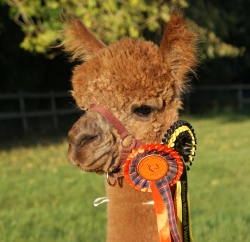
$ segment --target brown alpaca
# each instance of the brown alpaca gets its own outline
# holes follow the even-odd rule
[[[117,172],[123,147],[130,146],[133,138],[143,143],[160,142],[165,132],[178,118],[178,110],[182,107],[181,95],[187,88],[188,81],[187,76],[197,64],[195,43],[197,35],[188,29],[181,17],[177,14],[172,17],[164,31],[160,47],[151,42],[135,40],[125,38],[108,46],[95,38],[79,20],[72,19],[68,27],[64,32],[66,39],[62,44],[67,52],[71,54],[73,60],[77,60],[83,63],[76,66],[73,71],[72,82],[73,89],[72,94],[78,106],[85,111],[84,115],[75,123],[69,133],[69,160],[87,172],[108,173],[112,183],[114,179],[113,174]],[[133,188],[121,177],[115,186],[106,185],[106,191],[108,199],[108,212],[107,241],[115,242],[122,241],[131,242],[135,241],[142,242],[150,242],[159,241],[154,205],[146,204],[152,200],[152,194],[138,191]],[[111,112],[124,126],[130,135],[122,139],[114,125],[98,112],[90,106],[94,104],[103,107]]]

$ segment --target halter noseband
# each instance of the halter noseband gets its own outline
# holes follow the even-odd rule
[[[118,177],[122,177],[123,176],[120,172],[121,169],[126,161],[127,158],[133,149],[136,149],[143,145],[144,143],[135,139],[126,129],[123,125],[110,111],[103,107],[93,104],[89,108],[92,109],[96,111],[101,114],[104,118],[110,122],[117,131],[120,136],[121,140],[122,150],[120,157],[119,164],[117,171],[113,172],[112,173],[115,179],[115,183],[111,183],[109,179],[109,173],[107,173],[107,180],[109,185],[114,186]],[[123,145],[123,140],[130,135],[133,138],[131,144],[127,147]]]

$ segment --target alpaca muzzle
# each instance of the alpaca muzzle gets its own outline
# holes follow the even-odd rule
[[[126,161],[128,156],[132,151],[133,150],[138,148],[143,145],[145,144],[138,140],[137,140],[128,132],[124,126],[110,111],[103,107],[93,104],[89,108],[96,111],[100,114],[113,125],[113,126],[117,131],[120,136],[120,142],[122,147],[122,151],[120,157],[119,164],[117,168],[113,173],[112,171],[112,175],[114,178],[114,183],[110,182],[109,177],[109,173],[107,173],[107,180],[109,184],[109,185],[114,186],[116,183],[118,177],[122,177],[123,175],[121,172],[121,170]]]

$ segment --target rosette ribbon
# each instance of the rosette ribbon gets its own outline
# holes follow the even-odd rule
[[[123,171],[124,177],[131,186],[140,191],[147,192],[152,192],[157,217],[157,221],[159,237],[161,242],[181,242],[182,240],[178,228],[175,210],[171,188],[180,178],[184,169],[182,160],[178,153],[173,149],[161,144],[142,145],[139,149],[135,150],[129,155],[126,163],[125,163]]]
[[[179,120],[173,124],[167,131],[164,136],[161,143],[165,144],[169,147],[174,148],[182,157],[188,170],[189,170],[195,155],[196,145],[197,142],[194,130],[191,125],[187,122],[182,120]]]
[[[192,236],[191,230],[190,211],[190,207],[188,190],[187,169],[189,171],[195,156],[196,146],[197,142],[195,133],[193,128],[187,121],[179,120],[173,124],[167,131],[164,136],[162,140],[162,144],[164,144],[172,148],[178,152],[182,158],[185,165],[186,169],[183,170],[183,173],[179,181],[176,182],[175,203],[176,207],[177,221],[179,230],[181,233],[183,238],[183,242],[189,242],[193,241]]]
[[[186,172],[192,164],[196,148],[196,137],[192,126],[186,121],[179,120],[168,129],[162,140],[161,144],[155,144],[143,145],[131,152],[128,157],[123,169],[123,173],[124,177],[129,184],[136,189],[143,192],[152,192],[156,214],[159,238],[161,242],[192,242],[192,237],[190,225],[188,189],[187,182],[187,176]]]

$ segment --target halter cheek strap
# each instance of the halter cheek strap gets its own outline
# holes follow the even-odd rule
[[[136,149],[143,145],[143,143],[137,140],[130,134],[119,120],[108,110],[103,107],[93,104],[90,107],[90,109],[92,109],[96,111],[101,114],[104,118],[110,122],[117,131],[120,136],[121,140],[121,144],[123,148],[121,153],[120,158],[118,169],[118,171],[113,173],[113,174],[115,178],[120,177],[124,176],[123,175],[119,173],[120,168],[122,168],[129,154],[130,154],[133,149]],[[133,138],[131,143],[130,146],[126,147],[123,146],[123,141],[127,136],[132,136]]]
[[[121,138],[126,136],[130,134],[128,132],[119,120],[108,110],[103,107],[93,104],[90,107],[90,109],[93,109],[99,113],[109,121],[114,127],[118,132]]]

